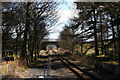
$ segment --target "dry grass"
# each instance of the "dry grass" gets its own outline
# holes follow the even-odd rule
[[[17,61],[10,61],[7,63],[8,62],[3,62],[2,65],[2,75],[5,75],[14,74],[15,70],[17,66]]]

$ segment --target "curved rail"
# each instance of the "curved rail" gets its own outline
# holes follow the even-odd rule
[[[61,61],[73,72],[76,76],[82,80],[86,80],[84,77],[79,74],[78,70],[79,71],[83,73],[91,79],[94,80],[100,80],[102,79],[98,78],[90,73],[82,69],[78,66],[72,63],[66,59],[61,56],[56,54]],[[74,68],[76,68],[78,71],[77,72]]]
[[[85,78],[83,77],[76,71],[64,61],[59,57],[58,57],[70,70],[79,78],[82,80],[85,80]]]

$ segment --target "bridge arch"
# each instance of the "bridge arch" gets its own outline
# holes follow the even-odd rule
[[[55,45],[47,45],[46,48],[47,52],[49,50],[57,49],[57,46]]]
[[[42,45],[41,46],[42,50],[47,50],[47,46],[49,45],[53,45],[57,47],[58,50],[59,44],[60,41],[57,39],[53,39],[55,40],[44,40],[42,41]]]

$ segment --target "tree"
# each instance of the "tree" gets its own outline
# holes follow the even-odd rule
[[[8,47],[4,46],[3,45],[3,49],[7,49],[6,50],[10,48],[13,49],[17,55],[18,51],[20,54],[20,59],[21,65],[27,66],[28,64],[28,62],[30,62],[37,58],[37,54],[39,57],[39,46],[42,39],[47,35],[48,35],[49,31],[48,29],[57,22],[58,17],[57,16],[57,12],[56,10],[59,3],[60,2],[54,2],[50,1],[52,2],[22,2],[14,2],[4,3],[2,4],[3,12],[3,24],[2,28],[4,32],[3,34],[4,36],[7,32],[8,37],[9,36],[7,40],[4,39],[7,37],[3,36],[3,43],[7,43],[5,42],[11,43],[9,42],[9,38],[12,42],[9,46],[6,44]],[[35,59],[33,55],[33,54],[35,54]],[[11,47],[12,45],[12,48]]]
[[[75,30],[70,28],[70,26],[65,26],[64,29],[60,34],[60,47],[64,49],[69,50],[73,52],[74,50],[74,48],[77,42],[77,39],[71,35],[74,35],[75,31]]]

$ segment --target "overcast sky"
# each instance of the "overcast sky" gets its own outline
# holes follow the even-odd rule
[[[74,8],[74,4],[71,0],[71,2],[67,2],[63,4],[60,4],[59,7],[59,12],[60,16],[59,14],[60,17],[58,23],[52,27],[56,27],[51,31],[53,32],[55,33],[50,33],[49,38],[52,39],[57,39],[59,36],[59,32],[61,32],[65,24],[67,24],[70,18],[73,18],[75,16],[76,12]]]

